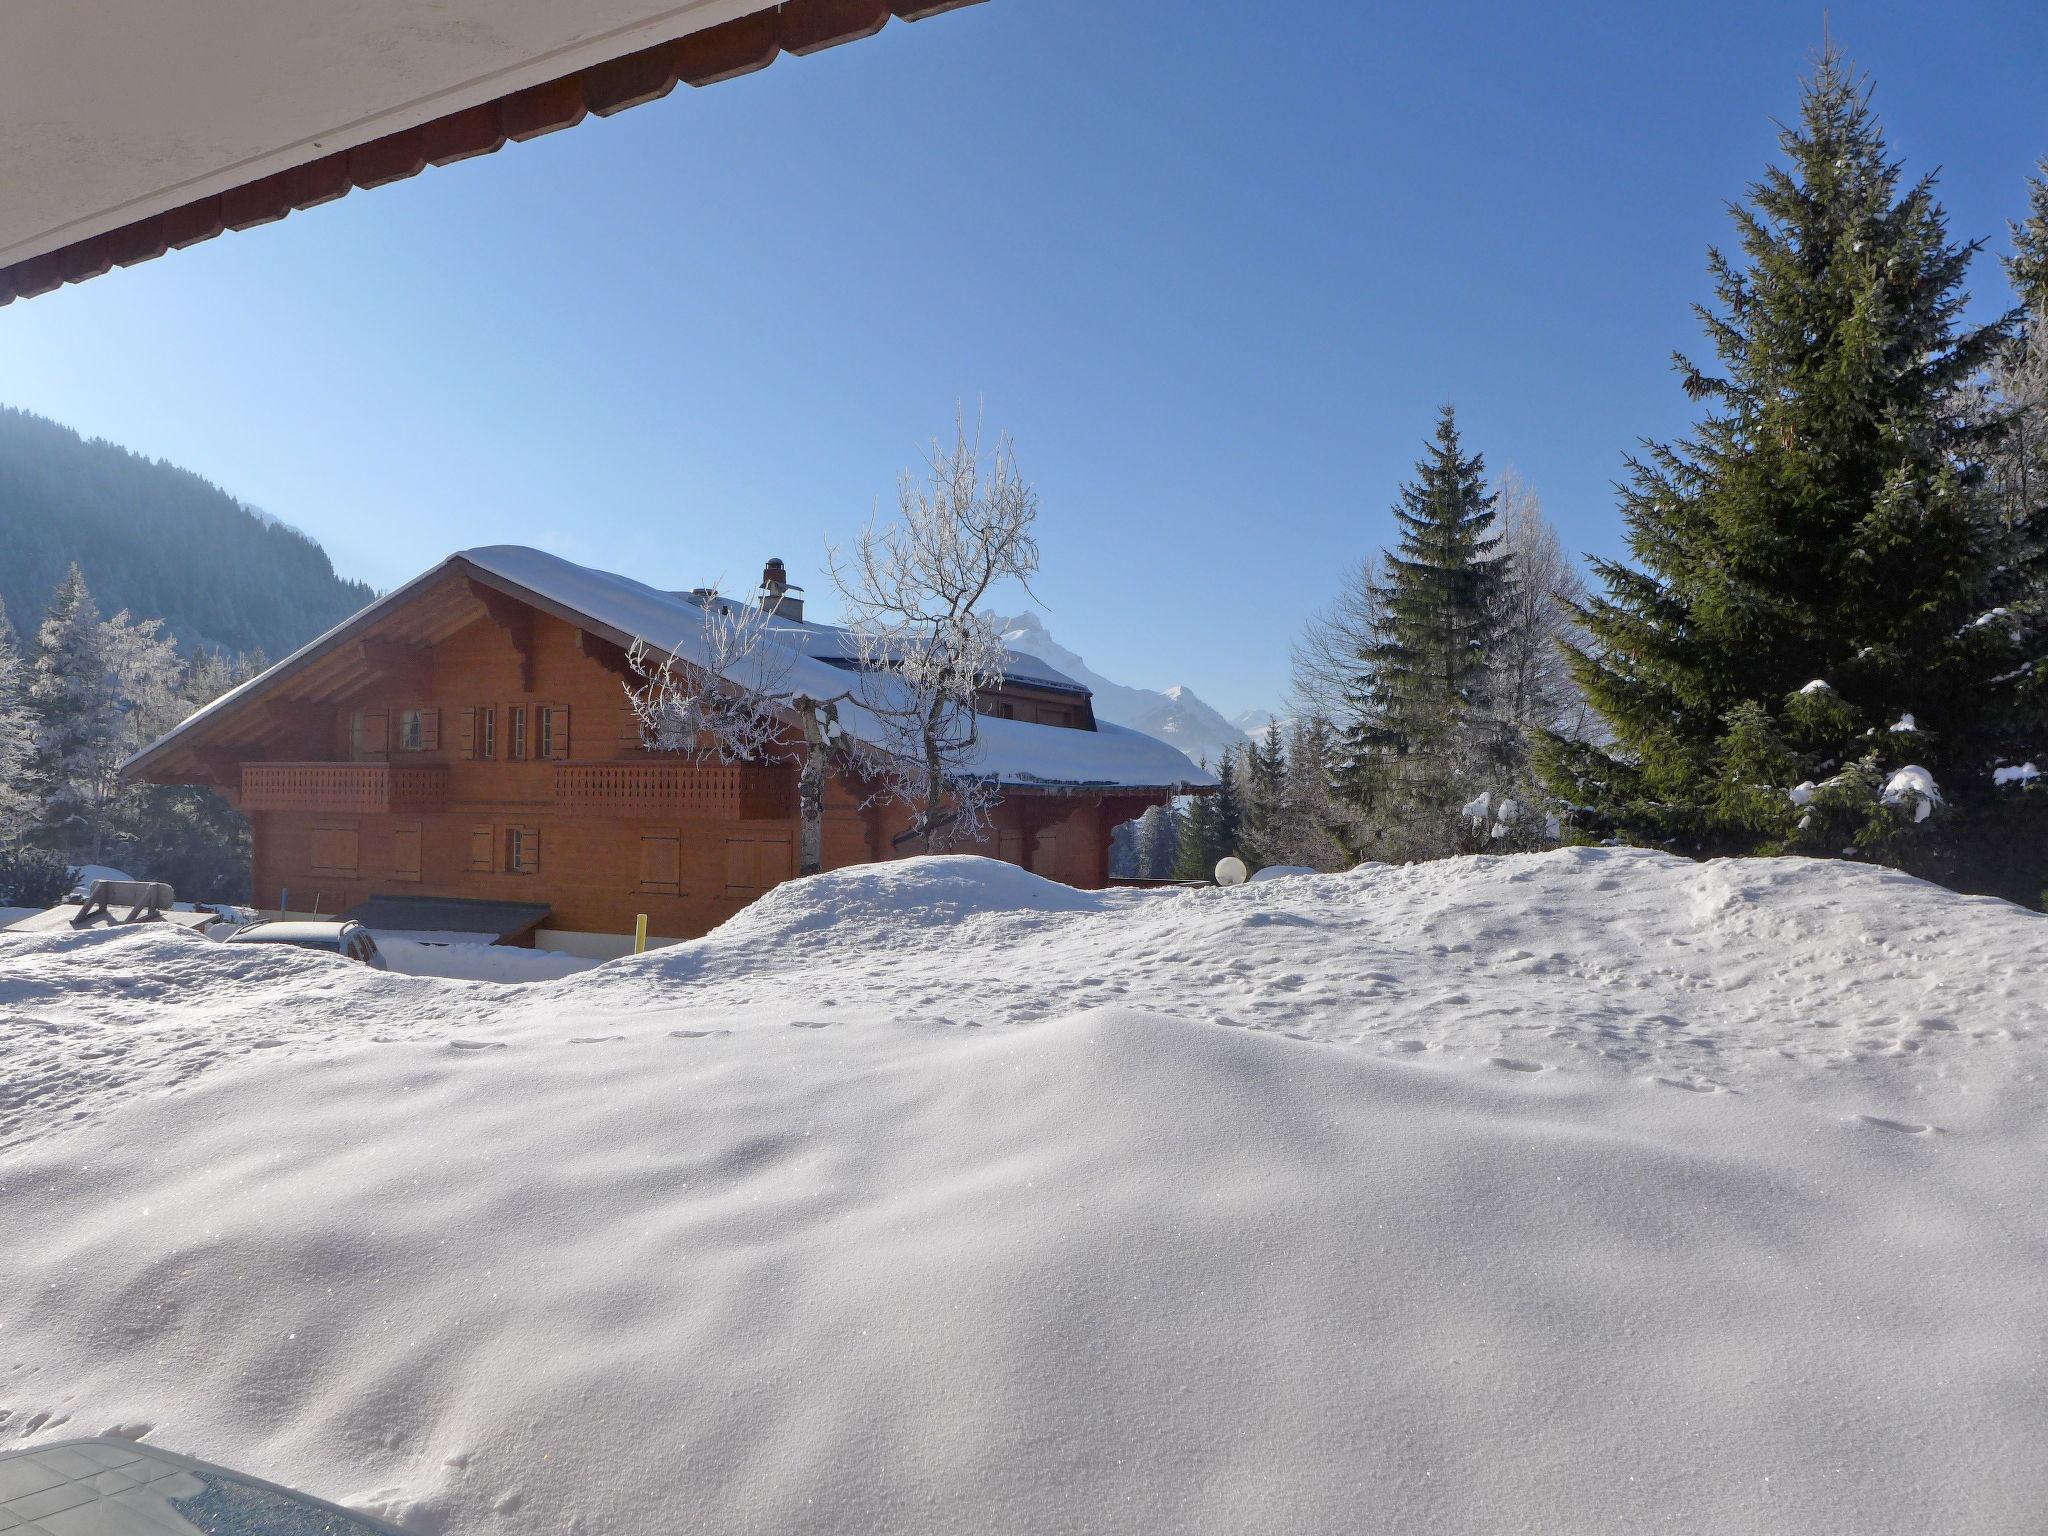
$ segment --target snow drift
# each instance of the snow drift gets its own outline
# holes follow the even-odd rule
[[[788,885],[705,939],[523,990],[371,974],[315,954],[232,954],[180,933],[0,939],[7,1070],[0,1091],[0,1361],[8,1371],[1,1434],[80,1434],[115,1425],[439,1532],[1276,1531],[2033,1531],[2048,1500],[2048,1281],[2039,989],[2048,919],[1872,870],[1799,860],[1697,866],[1645,853],[1572,851],[1187,891],[1077,893],[980,860],[915,860]]]

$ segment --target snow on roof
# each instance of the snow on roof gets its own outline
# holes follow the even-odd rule
[[[983,716],[975,770],[1005,785],[1076,789],[1211,787],[1218,781],[1169,744],[1130,729],[1101,722],[1091,731]],[[501,545],[470,548],[450,557],[618,634],[644,640],[652,647],[692,664],[709,665],[702,599],[646,585],[630,577],[586,567],[529,546]],[[849,636],[834,626],[777,617],[766,629],[781,651],[760,664],[760,680],[830,698],[848,690]],[[400,604],[443,568],[437,567],[394,591],[269,669],[196,712],[166,736],[128,760],[131,766],[320,650],[366,614]],[[1086,687],[1039,660],[1011,652],[1019,666],[1005,675],[1023,683],[1087,694]],[[840,723],[857,741],[885,740],[876,718],[855,703],[840,706]]]
[[[768,626],[792,645],[821,660],[850,665],[858,658],[858,647],[851,632],[841,627],[776,615]],[[1005,680],[1089,697],[1091,689],[1038,657],[1007,647],[1004,652],[1003,672]],[[688,604],[699,605],[705,600],[699,594],[673,594]],[[721,596],[717,600],[729,606],[742,606],[742,600]]]
[[[984,716],[976,770],[1008,785],[1080,788],[1115,788],[1205,786],[1216,781],[1175,748],[1141,733],[1105,724],[1087,731]],[[485,571],[694,665],[709,665],[702,602],[616,574],[583,566],[526,546],[488,546],[461,551],[459,557]],[[798,620],[776,619],[765,631],[784,648],[782,654],[762,663],[763,676],[776,675],[780,685],[830,698],[849,686],[843,663],[850,651],[844,630]],[[884,740],[878,721],[856,703],[841,705],[840,722],[856,740]],[[1085,691],[1075,682],[1035,659],[1020,680]]]

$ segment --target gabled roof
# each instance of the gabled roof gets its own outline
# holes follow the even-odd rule
[[[203,708],[124,764],[124,771],[138,776],[183,752],[239,739],[232,722],[251,704],[295,684],[313,699],[344,697],[364,680],[352,667],[350,642],[392,630],[428,643],[476,620],[475,603],[465,595],[466,581],[494,590],[624,648],[638,641],[691,665],[710,667],[701,601],[524,546],[503,545],[466,549],[400,587],[258,676]],[[1109,723],[1082,730],[984,716],[975,769],[1010,787],[1055,789],[1192,789],[1213,785],[1216,780],[1168,743]],[[737,679],[835,697],[846,689],[844,632],[795,620],[770,625],[777,652],[756,658],[761,676]],[[858,741],[884,740],[878,721],[856,703],[840,706],[841,725]],[[1027,680],[1035,686],[1065,686],[1085,694],[1085,688],[1036,662]]]

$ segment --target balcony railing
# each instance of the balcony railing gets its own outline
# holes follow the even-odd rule
[[[676,817],[680,819],[782,819],[794,814],[794,770],[785,766],[656,761],[561,764],[555,770],[556,809],[563,815],[595,817]]]
[[[428,813],[445,808],[447,768],[439,765],[402,766],[385,763],[324,763],[243,763],[241,805],[245,811],[300,811],[338,813]]]

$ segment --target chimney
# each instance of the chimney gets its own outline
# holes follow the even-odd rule
[[[802,587],[794,587],[788,582],[785,564],[780,558],[770,558],[765,565],[761,583],[760,606],[763,612],[795,621],[803,620],[803,598],[791,595],[803,591]]]

